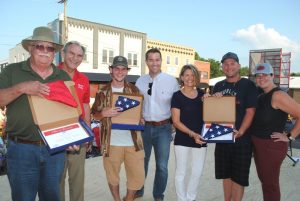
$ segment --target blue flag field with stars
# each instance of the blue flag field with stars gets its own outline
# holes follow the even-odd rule
[[[118,96],[118,99],[116,100],[115,107],[118,107],[122,109],[122,113],[123,112],[127,110],[135,107],[139,105],[140,103],[139,101],[132,99],[129,98],[124,96]]]
[[[220,136],[225,135],[229,133],[232,133],[233,132],[233,128],[232,128],[218,124],[212,123],[210,127],[203,137],[205,141],[206,140],[209,140]]]

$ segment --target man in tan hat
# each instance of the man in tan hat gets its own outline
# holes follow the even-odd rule
[[[29,60],[8,65],[0,74],[0,106],[7,106],[7,121],[6,130],[8,137],[8,151],[7,156],[8,170],[7,174],[10,183],[12,200],[17,201],[25,200],[28,201],[34,201],[38,192],[39,200],[48,201],[60,201],[60,190],[59,185],[64,166],[65,152],[61,152],[50,155],[38,131],[37,127],[34,123],[28,100],[27,95],[34,95],[39,96],[48,95],[50,90],[45,83],[52,82],[58,80],[71,80],[65,71],[57,69],[52,62],[56,52],[62,48],[62,45],[55,41],[55,35],[48,27],[37,27],[33,33],[33,37],[22,40],[22,46],[30,53]],[[69,147],[69,149],[76,149],[79,147]]]

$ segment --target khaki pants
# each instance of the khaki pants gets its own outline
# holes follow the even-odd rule
[[[61,201],[65,201],[65,180],[67,172],[68,172],[69,180],[68,178],[69,184],[69,193],[70,201],[83,201],[84,199],[84,175],[85,169],[84,169],[86,153],[86,148],[84,144],[80,149],[79,153],[68,153],[66,157],[65,164],[64,172],[62,177],[60,186],[61,192]]]
[[[109,184],[115,186],[119,185],[120,180],[119,175],[122,163],[124,162],[127,181],[127,189],[134,190],[139,190],[144,184],[145,177],[144,170],[144,150],[136,151],[134,146],[129,147],[119,146],[110,146],[110,153],[109,157],[103,157],[104,168],[106,172],[106,176]]]

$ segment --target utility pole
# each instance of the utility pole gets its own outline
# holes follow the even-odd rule
[[[65,44],[68,40],[68,30],[67,15],[67,0],[60,0],[58,3],[64,4],[64,27],[65,31],[64,38],[64,42]]]

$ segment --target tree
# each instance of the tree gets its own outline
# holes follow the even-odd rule
[[[240,75],[243,76],[249,76],[249,67],[245,66],[247,67],[241,67],[240,71]]]
[[[300,73],[296,73],[292,72],[291,75],[291,76],[298,77],[300,76]]]
[[[197,52],[195,52],[195,60],[203,61],[211,63],[210,64],[210,78],[213,78],[218,77],[223,75],[223,73],[220,67],[220,62],[213,59],[207,59],[201,58]]]
[[[221,68],[221,64],[220,62],[210,58],[207,60],[210,64],[210,78],[214,78],[219,77],[224,75]]]
[[[201,61],[201,58],[197,52],[195,52],[195,60],[197,60]]]

